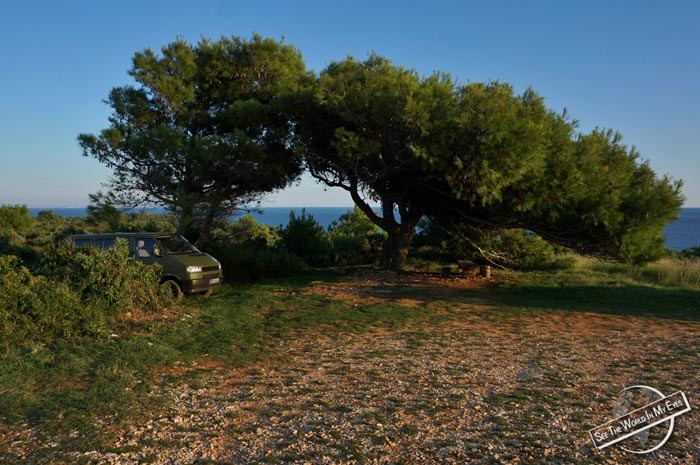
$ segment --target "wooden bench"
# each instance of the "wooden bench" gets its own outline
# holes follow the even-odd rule
[[[458,269],[458,273],[466,275],[467,277],[474,278],[479,274],[486,278],[491,278],[491,267],[488,265],[479,265],[469,260],[457,260]]]

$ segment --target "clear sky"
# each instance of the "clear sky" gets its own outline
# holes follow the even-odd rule
[[[253,31],[294,44],[300,49],[309,68],[318,72],[331,62],[349,55],[364,59],[371,50],[426,75],[436,70],[449,72],[462,82],[492,80],[510,82],[519,92],[530,86],[544,96],[549,107],[558,111],[566,107],[585,132],[597,126],[620,130],[627,144],[636,146],[657,172],[685,179],[686,206],[700,207],[700,2],[592,1],[405,1],[357,0],[352,2],[314,1],[126,1],[112,2],[88,1],[2,2],[0,22],[0,203],[20,203],[35,207],[84,206],[109,173],[94,160],[82,157],[75,137],[82,132],[96,132],[108,125],[109,108],[103,102],[110,88],[130,83],[127,73],[133,52],[149,47],[156,49],[180,36],[195,42],[202,36],[217,38],[223,35],[249,36]],[[343,191],[325,190],[306,178],[299,185],[271,195],[265,204],[280,206],[344,206],[352,203]]]

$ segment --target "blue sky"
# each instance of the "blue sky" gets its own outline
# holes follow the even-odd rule
[[[110,88],[130,83],[127,73],[133,52],[149,47],[157,49],[180,35],[188,40],[225,35],[249,36],[254,31],[298,46],[310,70],[321,71],[329,62],[352,55],[363,59],[372,50],[426,75],[436,70],[449,72],[463,82],[491,80],[510,82],[519,92],[530,86],[544,96],[549,107],[558,111],[566,107],[585,132],[597,126],[620,130],[627,144],[636,146],[657,172],[685,180],[686,206],[700,207],[700,162],[698,138],[700,131],[700,2],[545,1],[406,1],[400,2],[376,1],[332,2],[328,1],[260,2],[229,1],[5,2],[0,17],[0,203],[20,203],[35,207],[83,206],[109,174],[97,161],[82,157],[75,137],[82,132],[95,132],[107,126],[108,108],[103,102]],[[326,190],[306,178],[299,185],[271,195],[265,204],[280,206],[344,206],[352,203],[344,191]]]

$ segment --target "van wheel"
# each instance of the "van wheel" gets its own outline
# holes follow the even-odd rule
[[[161,285],[165,287],[167,286],[170,290],[176,302],[180,302],[182,299],[184,294],[181,287],[177,281],[170,279],[164,281]]]

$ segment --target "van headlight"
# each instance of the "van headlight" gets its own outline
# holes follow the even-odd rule
[[[188,274],[189,273],[198,273],[202,271],[202,267],[200,266],[187,266],[186,270]]]

